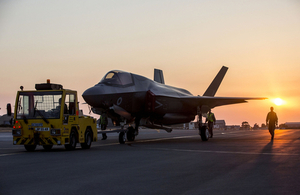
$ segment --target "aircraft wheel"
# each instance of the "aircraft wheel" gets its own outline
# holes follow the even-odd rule
[[[130,141],[134,141],[135,139],[135,131],[133,127],[129,127],[127,133],[127,140]]]
[[[44,150],[47,150],[48,151],[52,149],[53,145],[43,145]]]
[[[36,149],[36,145],[24,145],[25,149],[29,152],[31,152],[35,150]]]
[[[209,137],[209,132],[207,127],[206,126],[202,126],[200,130],[200,134],[202,141],[208,141]]]
[[[65,144],[65,148],[68,150],[74,150],[76,147],[77,142],[76,141],[76,135],[74,131],[72,131],[70,135],[70,139],[69,144]]]
[[[120,132],[119,135],[119,142],[120,144],[124,144],[126,140],[125,132]]]
[[[81,147],[84,149],[89,149],[91,147],[92,139],[92,134],[90,130],[87,130],[85,134],[85,142],[83,143],[81,143]]]

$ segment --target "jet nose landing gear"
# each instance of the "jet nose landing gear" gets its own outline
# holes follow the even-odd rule
[[[125,132],[123,131],[124,132],[120,132],[119,135],[119,142],[120,144],[124,144],[126,140]]]
[[[132,127],[128,127],[127,136],[127,140],[130,141],[134,141],[135,139],[135,135],[136,137],[135,133],[135,129]]]
[[[126,137],[128,141],[134,141],[135,139],[136,134],[136,130],[132,127],[128,127],[126,132],[126,130],[120,132],[119,135],[119,143],[124,144],[126,140]]]

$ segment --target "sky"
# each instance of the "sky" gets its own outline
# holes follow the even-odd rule
[[[298,85],[300,81],[300,1],[294,0],[191,0],[153,0],[149,1],[137,0],[92,0],[82,1],[76,0],[52,1],[24,0],[13,1],[0,0],[0,115],[6,114],[6,103],[15,104],[15,96],[21,85],[27,90],[33,90],[36,83],[42,83],[49,79],[54,83],[62,84],[65,88],[78,90],[80,109],[84,109],[84,114],[88,114],[88,108],[81,96],[85,89],[95,85],[110,70],[122,70],[145,76],[153,79],[153,68],[163,69],[166,84],[186,89],[195,95],[202,95],[219,70],[223,65],[230,67],[216,95],[220,97],[267,97],[269,100],[249,101],[248,103],[217,107],[213,109],[217,120],[225,120],[227,125],[239,125],[246,120],[252,125],[265,123],[265,119],[270,107],[273,106],[280,123],[291,122],[300,122],[300,91]],[[271,101],[276,98],[284,99],[284,105],[278,106]]]

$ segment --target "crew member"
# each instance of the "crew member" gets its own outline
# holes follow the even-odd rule
[[[59,99],[59,104],[56,108],[57,111],[60,112],[61,106],[62,98]],[[68,114],[68,108],[66,104],[64,104],[64,114]]]
[[[275,109],[272,107],[270,107],[270,111],[271,110],[268,114],[266,120],[266,124],[268,127],[269,131],[271,135],[271,140],[275,139],[274,138],[274,134],[275,128],[278,124],[278,119],[277,115],[273,110]]]
[[[213,126],[216,121],[214,113],[211,112],[211,109],[210,109],[207,115],[206,122],[208,122],[208,129],[210,134],[210,138],[214,137],[213,136]]]
[[[100,120],[101,130],[105,130],[107,126],[108,122],[108,121],[107,117],[105,113],[103,113],[100,118]],[[102,140],[106,140],[107,138],[107,137],[106,133],[102,133]]]

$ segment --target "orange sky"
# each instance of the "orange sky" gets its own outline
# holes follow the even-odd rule
[[[225,119],[227,124],[240,124],[244,121],[248,121],[251,125],[265,122],[265,118],[270,106],[274,106],[279,118],[279,123],[299,121],[300,109],[298,84],[300,83],[300,3],[294,0],[238,1],[188,1],[139,1],[43,1],[0,1],[0,63],[1,67],[0,86],[0,115],[6,114],[6,106],[8,102],[14,104],[16,92],[21,84],[26,89],[34,89],[34,84],[44,82],[49,78],[54,83],[62,83],[64,87],[77,90],[82,104],[83,102],[81,95],[85,89],[97,83],[108,70],[118,69],[143,75],[149,78],[153,78],[153,68],[163,69],[166,84],[187,89],[195,95],[202,95],[223,64],[229,69],[216,95],[230,97],[267,97],[272,99],[279,97],[286,101],[286,105],[276,106],[270,100],[258,101],[252,101],[246,104],[240,104],[215,108],[213,111],[218,119]],[[87,105],[81,105],[82,110],[87,114]]]

